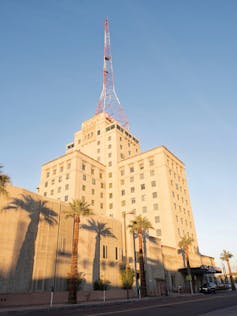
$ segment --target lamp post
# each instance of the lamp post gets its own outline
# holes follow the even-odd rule
[[[127,229],[126,222],[126,215],[130,215],[135,213],[135,209],[131,210],[133,211],[127,212],[123,211],[122,213],[123,217],[124,233],[124,239],[125,255],[125,263],[126,279],[128,275],[128,264],[127,247],[127,238],[126,227]],[[127,292],[127,298],[129,298],[129,294],[128,287],[126,288]]]
[[[134,231],[132,232],[133,236],[133,240],[134,256],[134,269],[135,273],[136,289],[137,295],[140,300],[140,293],[138,281],[137,274],[137,270],[136,265],[137,267],[136,252],[135,236],[135,232]],[[133,223],[134,224],[136,224],[135,220]]]

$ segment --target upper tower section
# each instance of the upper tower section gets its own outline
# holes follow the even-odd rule
[[[96,115],[102,112],[106,112],[109,116],[113,117],[117,121],[123,126],[128,129],[129,127],[128,121],[126,115],[120,102],[117,96],[114,85],[114,78],[112,62],[112,54],[111,50],[110,39],[109,24],[108,19],[105,19],[104,26],[104,57],[103,80],[103,86],[96,110]]]

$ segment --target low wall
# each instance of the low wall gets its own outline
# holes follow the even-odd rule
[[[34,293],[8,293],[4,294],[0,293],[0,307],[13,306],[20,306],[43,305],[50,305],[51,296],[51,292],[36,292]],[[116,290],[108,290],[104,292],[102,291],[78,291],[78,303],[82,302],[95,301],[103,301],[105,296],[105,300],[110,300],[127,299],[127,290],[118,289]],[[53,292],[53,304],[67,304],[68,292]],[[133,290],[129,290],[129,298],[134,298],[137,296]]]

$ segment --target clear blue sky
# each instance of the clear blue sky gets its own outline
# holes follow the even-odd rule
[[[83,121],[93,116],[102,87],[103,49],[103,24],[105,17],[109,16],[116,90],[129,120],[131,132],[140,139],[143,151],[164,144],[185,163],[197,233],[201,252],[215,257],[219,265],[219,254],[225,248],[235,255],[232,261],[233,268],[237,271],[237,240],[236,235],[237,213],[237,140],[237,1],[225,0],[162,0],[107,0],[45,0],[37,1],[0,0],[0,91],[1,119],[0,130],[1,150],[0,161],[4,166],[4,171],[10,175],[13,184],[34,191],[39,183],[41,164],[65,153],[65,145],[73,140],[74,131],[79,130]]]

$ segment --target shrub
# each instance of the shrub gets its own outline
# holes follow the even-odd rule
[[[134,272],[129,266],[126,270],[126,268],[122,268],[120,271],[122,283],[122,288],[125,289],[131,289],[133,285],[134,279]]]
[[[93,289],[97,291],[108,290],[110,283],[110,281],[106,280],[104,281],[100,279],[98,280],[96,280],[93,284]]]

